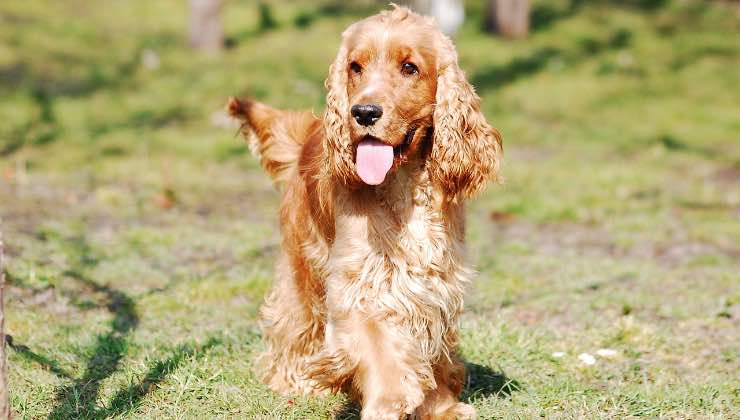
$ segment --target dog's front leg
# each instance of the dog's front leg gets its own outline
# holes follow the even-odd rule
[[[418,350],[411,339],[404,334],[403,330],[389,321],[361,311],[354,310],[330,316],[331,332],[327,334],[328,346],[335,353],[344,353],[353,360],[355,368],[352,377],[353,388],[358,393],[362,403],[362,419],[397,419],[406,414],[410,414],[423,402],[425,390],[434,387],[434,375],[429,365],[418,359]]]
[[[451,359],[444,358],[437,363],[434,368],[437,388],[427,392],[423,403],[417,409],[413,417],[414,420],[459,420],[463,419],[468,420],[476,418],[476,410],[470,405],[460,402],[459,397],[463,387],[465,378],[465,369],[464,364],[455,357]]]

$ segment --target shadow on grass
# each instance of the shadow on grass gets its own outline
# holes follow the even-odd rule
[[[599,40],[587,37],[580,40],[578,49],[568,50],[552,47],[543,47],[533,51],[530,55],[516,58],[505,64],[491,66],[475,73],[471,79],[477,89],[482,90],[501,87],[514,82],[521,78],[533,75],[543,70],[556,60],[564,65],[573,65],[590,57],[611,49],[618,49],[628,47],[632,38],[632,33],[626,29],[616,29],[606,40]]]
[[[14,343],[14,338],[10,335],[6,335],[5,338],[7,344],[12,350],[25,359],[38,364],[58,377],[66,379],[72,379],[72,376],[59,366],[58,362],[45,356],[32,351],[29,347],[21,344]]]
[[[137,408],[140,402],[148,394],[171,373],[177,369],[187,359],[192,357],[199,358],[212,348],[222,344],[222,339],[218,337],[211,337],[203,345],[183,344],[173,351],[170,356],[165,359],[158,360],[151,364],[149,369],[142,379],[137,382],[119,390],[111,399],[106,408],[100,409],[94,406],[94,401],[88,404],[86,412],[78,412],[81,407],[71,408],[59,407],[50,414],[49,418],[63,418],[102,419],[125,414]],[[26,359],[39,364],[59,377],[72,380],[72,376],[60,367],[58,362],[47,357],[34,352],[27,346],[15,343],[12,336],[6,334],[6,341],[10,348],[22,357]],[[77,397],[83,394],[71,392]],[[67,389],[74,392],[73,388]]]
[[[558,21],[570,18],[580,11],[583,6],[590,5],[617,7],[635,9],[642,12],[652,12],[665,6],[668,0],[593,0],[589,1],[585,0],[571,0],[565,7],[559,7],[549,2],[538,3],[532,6],[530,17],[530,27],[533,32],[546,29]]]
[[[61,132],[55,116],[53,97],[45,90],[38,88],[33,88],[30,92],[30,96],[33,102],[39,109],[39,116],[16,127],[7,134],[4,139],[0,140],[0,156],[10,155],[20,148],[25,144],[30,144],[39,146],[47,144],[56,140]],[[0,70],[0,80],[2,77],[2,70]]]
[[[114,92],[123,89],[135,88],[137,71],[141,64],[142,51],[153,46],[169,46],[173,44],[170,39],[177,39],[166,34],[153,34],[143,43],[124,56],[113,55],[99,61],[92,61],[83,54],[43,51],[47,65],[42,65],[20,55],[16,60],[4,65],[0,65],[0,96],[18,94],[29,97],[37,109],[37,116],[8,129],[0,136],[0,156],[10,155],[27,145],[41,146],[54,142],[62,133],[62,129],[56,120],[54,111],[58,98],[84,98],[101,91]],[[56,71],[56,67],[70,69],[65,72]],[[16,23],[15,27],[11,25],[10,30],[23,27]],[[93,44],[85,47],[95,48],[100,46]]]
[[[58,390],[55,397],[56,405],[48,418],[52,419],[95,418],[96,410],[96,403],[100,388],[101,382],[117,371],[121,360],[127,351],[128,345],[127,335],[137,326],[139,321],[133,300],[124,293],[106,286],[99,285],[86,277],[81,273],[76,271],[71,271],[66,274],[97,292],[105,295],[107,300],[106,307],[114,317],[110,324],[111,328],[109,332],[98,337],[88,361],[83,376],[72,383]]]
[[[692,145],[671,134],[662,134],[654,142],[664,147],[667,151],[674,152],[682,152],[696,154],[708,159],[715,159],[719,157],[719,152],[710,148]]]
[[[49,415],[49,419],[93,418],[96,412],[96,403],[102,381],[109,377],[118,370],[119,364],[126,352],[128,345],[127,335],[137,327],[139,320],[134,301],[123,292],[107,286],[99,284],[86,276],[85,271],[96,266],[99,260],[94,255],[84,236],[70,241],[68,249],[72,253],[73,269],[66,271],[66,275],[80,283],[88,289],[105,296],[105,307],[113,316],[108,333],[98,336],[87,362],[84,374],[69,385],[64,386],[57,390],[55,397],[55,407]]]
[[[361,407],[359,403],[355,401],[350,401],[345,403],[338,412],[334,413],[333,420],[360,420]]]
[[[106,408],[97,411],[92,418],[101,419],[125,414],[136,409],[143,398],[149,393],[157,387],[155,386],[165,380],[166,376],[177,369],[185,360],[192,357],[199,358],[210,349],[223,343],[219,337],[212,337],[200,346],[195,346],[191,344],[180,345],[168,358],[154,362],[142,379],[138,382],[120,390],[112,397]]]
[[[476,399],[492,396],[503,398],[509,397],[514,392],[521,390],[521,386],[519,382],[506,376],[503,372],[497,372],[486,366],[480,365],[473,363],[466,363],[467,379],[467,384],[461,395],[461,400],[468,403]]]
[[[66,66],[80,71],[70,74],[62,74],[50,71],[46,67],[35,66],[21,61],[0,67],[0,92],[13,92],[28,90],[33,96],[42,91],[44,95],[55,98],[62,97],[76,98],[89,96],[104,89],[132,88],[133,79],[140,62],[140,48],[131,54],[112,63],[101,64],[96,62],[90,62],[87,58],[71,53],[48,53],[47,60],[57,66]]]
[[[104,406],[99,405],[100,389],[103,382],[117,372],[128,350],[130,333],[140,324],[134,299],[121,291],[94,281],[85,273],[99,264],[99,260],[83,236],[70,240],[65,240],[65,247],[69,254],[72,268],[64,272],[65,276],[79,283],[91,294],[101,296],[100,300],[90,301],[84,309],[104,307],[113,316],[107,333],[99,335],[91,348],[83,374],[77,378],[62,368],[58,361],[33,351],[29,347],[15,342],[12,336],[4,337],[10,348],[19,356],[42,367],[65,381],[66,385],[60,387],[55,391],[54,404],[48,419],[100,419],[123,415],[137,408],[141,400],[169,375],[189,359],[198,358],[210,349],[223,343],[221,337],[210,337],[201,345],[190,343],[181,345],[172,351],[168,357],[152,362],[143,377],[118,390]],[[15,281],[16,286],[31,287]]]
[[[494,371],[489,367],[472,363],[466,363],[466,385],[462,392],[460,400],[466,403],[471,403],[475,400],[492,396],[503,398],[507,398],[514,392],[521,390],[521,386],[519,382],[506,376],[504,373]],[[333,419],[336,420],[356,420],[360,419],[361,406],[358,402],[350,401],[341,407],[340,411],[335,413]]]
[[[125,116],[127,118],[117,121],[97,121],[89,123],[88,130],[92,139],[96,139],[104,135],[109,133],[127,129],[134,129],[139,130],[148,128],[157,129],[170,125],[182,123],[189,119],[191,116],[186,108],[182,106],[174,106],[174,107],[154,109],[146,109],[137,111]]]
[[[474,74],[472,78],[472,83],[480,90],[488,89],[493,87],[497,88],[514,82],[519,79],[536,73],[545,68],[550,60],[560,57],[564,54],[563,50],[552,47],[543,47],[524,57],[518,57],[503,65],[492,66]]]
[[[566,7],[557,7],[550,3],[540,3],[532,6],[530,17],[530,25],[532,32],[546,29],[558,21],[573,17],[581,8],[585,2],[584,0],[571,0]]]
[[[388,3],[360,2],[352,2],[332,0],[319,2],[316,6],[301,10],[293,17],[291,22],[281,22],[275,19],[273,8],[279,8],[280,4],[265,2],[256,3],[258,20],[257,26],[236,33],[226,38],[226,47],[231,48],[241,43],[258,38],[265,34],[291,25],[300,29],[306,29],[318,22],[325,19],[336,19],[340,17],[359,19],[372,15],[385,8]]]

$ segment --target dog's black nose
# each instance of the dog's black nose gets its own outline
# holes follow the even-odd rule
[[[358,123],[363,126],[368,126],[372,125],[379,120],[383,113],[382,107],[374,104],[363,104],[361,105],[355,105],[351,107],[351,114]]]

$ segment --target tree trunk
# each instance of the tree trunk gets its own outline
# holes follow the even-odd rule
[[[6,346],[6,339],[4,327],[4,293],[5,281],[4,252],[2,238],[2,232],[0,232],[0,419],[10,419],[10,405],[9,390],[7,378],[7,362],[5,350]]]
[[[464,21],[465,17],[464,5],[462,0],[409,0],[400,4],[406,4],[414,11],[423,15],[431,16],[435,18],[440,29],[444,33],[449,36],[454,36],[457,32]]]
[[[216,52],[222,49],[224,45],[224,37],[221,25],[220,15],[221,5],[221,0],[189,0],[190,10],[190,43],[191,47],[197,50],[205,52]]]
[[[487,26],[490,31],[498,33],[507,38],[513,39],[527,37],[529,30],[530,0],[490,0],[487,18]]]

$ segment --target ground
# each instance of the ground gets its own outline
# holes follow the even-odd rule
[[[279,238],[276,214],[280,197],[221,111],[227,96],[246,93],[280,107],[323,109],[324,79],[345,25],[381,6],[376,3],[271,2],[260,20],[253,1],[226,1],[223,15],[230,48],[214,57],[196,55],[186,47],[186,4],[153,1],[97,2],[71,1],[0,2],[0,224],[8,250],[7,319],[12,405],[17,418],[355,418],[357,410],[343,395],[320,398],[281,397],[268,391],[253,375],[254,356],[263,347],[255,316],[272,279]],[[505,137],[505,184],[491,187],[468,207],[470,262],[479,271],[469,293],[460,346],[470,372],[463,398],[478,409],[480,418],[593,417],[738,418],[740,407],[740,8],[731,2],[630,0],[626,2],[596,1],[536,1],[531,38],[508,42],[483,33],[479,2],[469,2],[468,20],[456,40],[463,68],[482,96],[486,115]]]

